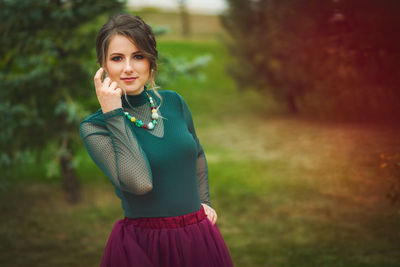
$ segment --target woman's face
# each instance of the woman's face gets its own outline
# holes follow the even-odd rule
[[[144,89],[145,84],[149,78],[149,74],[150,62],[140,51],[131,40],[124,36],[120,35],[116,35],[111,38],[106,57],[105,68],[108,74],[108,77],[113,81],[117,82],[119,88],[125,89],[127,94],[132,95],[140,94]]]

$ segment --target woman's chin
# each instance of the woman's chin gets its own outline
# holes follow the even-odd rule
[[[139,94],[143,91],[143,87],[136,87],[138,86],[133,87],[127,86],[122,87],[120,88],[128,94],[131,95],[135,95]]]

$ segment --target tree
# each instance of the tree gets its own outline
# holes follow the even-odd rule
[[[187,8],[187,1],[185,0],[178,0],[178,4],[180,13],[181,20],[182,32],[183,37],[190,37],[191,33],[190,22],[189,14]]]
[[[400,113],[397,107],[400,96],[400,62],[400,21],[397,11],[400,7],[400,2],[395,0],[376,1],[372,0],[334,0],[330,1],[308,0],[228,0],[229,10],[220,19],[230,34],[232,41],[226,43],[236,63],[227,69],[236,81],[239,89],[255,88],[261,91],[269,91],[277,100],[285,102],[291,112],[296,113],[299,109],[299,103],[303,103],[302,109],[315,107],[317,112],[325,112],[327,116],[368,120],[394,116]]]
[[[290,43],[296,41],[293,37],[293,32],[284,32],[285,23],[284,18],[289,14],[295,10],[292,1],[274,1],[262,0],[258,1],[236,0],[229,0],[229,12],[221,17],[222,23],[229,33],[232,38],[232,42],[227,43],[230,53],[236,58],[237,64],[230,66],[228,72],[233,76],[237,83],[239,88],[243,90],[247,88],[252,87],[261,91],[269,89],[278,100],[286,102],[290,111],[296,114],[298,109],[295,101],[297,97],[303,94],[307,88],[304,84],[301,71],[286,72],[286,69],[296,70],[301,58],[296,58],[292,56],[295,51],[292,49],[296,46]]]
[[[100,15],[114,13],[123,9],[124,2],[116,0],[105,1],[85,0],[48,0],[26,1],[20,0],[8,1],[2,0],[0,12],[1,42],[0,74],[2,87],[0,94],[1,132],[0,139],[1,156],[0,161],[0,169],[6,169],[12,165],[21,163],[25,151],[41,152],[49,147],[53,147],[53,162],[60,166],[67,200],[72,203],[78,202],[81,198],[80,185],[76,175],[73,158],[73,150],[79,138],[78,131],[78,124],[85,113],[82,103],[87,103],[87,99],[91,94],[93,69],[95,61],[93,51],[96,32],[101,24],[91,25]]]

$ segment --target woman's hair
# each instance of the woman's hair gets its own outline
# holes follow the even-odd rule
[[[139,16],[135,16],[128,14],[118,14],[113,16],[103,25],[98,34],[96,40],[96,46],[97,60],[100,65],[103,66],[105,62],[111,38],[116,35],[122,35],[133,41],[135,45],[150,62],[150,68],[149,79],[151,88],[162,101],[162,98],[156,90],[155,78],[157,70],[157,64],[158,52],[156,46],[156,42],[154,34],[150,26],[145,23]]]

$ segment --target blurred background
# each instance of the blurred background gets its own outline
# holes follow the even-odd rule
[[[157,82],[161,89],[175,90],[185,98],[193,114],[196,130],[208,161],[211,202],[218,215],[218,224],[236,266],[400,266],[400,234],[400,74],[400,2],[396,0],[212,0],[127,1],[61,0],[11,1],[1,0],[0,5],[0,210],[0,266],[98,266],[108,237],[115,221],[123,217],[122,209],[109,181],[90,159],[79,136],[78,123],[99,108],[93,85],[93,76],[98,67],[95,55],[95,39],[97,32],[111,15],[122,11],[141,16],[155,30],[160,57]]]

